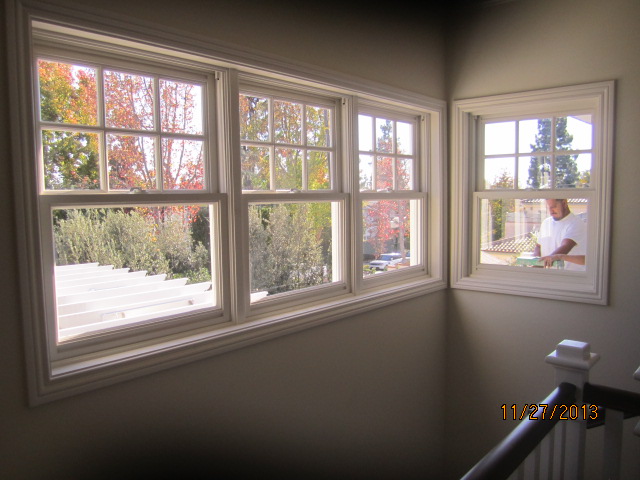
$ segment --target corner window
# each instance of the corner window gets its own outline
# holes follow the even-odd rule
[[[604,83],[455,102],[454,201],[457,205],[454,223],[454,288],[465,288],[595,303],[606,303],[608,264],[607,253],[612,156],[611,152],[613,84]]]

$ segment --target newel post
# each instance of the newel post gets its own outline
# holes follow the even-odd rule
[[[590,345],[584,342],[569,340],[564,340],[557,345],[556,350],[546,357],[546,362],[554,366],[556,386],[564,382],[573,384],[577,387],[575,408],[579,408],[583,401],[583,386],[588,380],[590,368],[599,360],[599,355],[590,352]],[[561,478],[568,479],[579,479],[584,477],[584,459],[586,432],[586,420],[579,414],[576,420],[561,420],[558,426],[564,427],[564,460],[562,464],[563,474]],[[569,410],[565,416],[569,418]]]

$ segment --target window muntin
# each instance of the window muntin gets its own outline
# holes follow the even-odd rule
[[[206,188],[206,135],[203,97],[207,94],[205,82],[180,81],[157,74],[142,74],[100,65],[86,66],[92,62],[60,60],[41,55],[37,60],[39,87],[39,113],[43,154],[41,166],[44,190],[73,190],[128,191],[135,189],[158,191],[175,190],[201,190]]]
[[[484,123],[483,154],[484,175],[480,181],[484,189],[542,189],[589,188],[593,153],[593,122],[591,114],[579,114],[511,120],[491,120]]]
[[[29,14],[23,11],[17,27],[26,27],[25,36],[15,35],[15,67],[24,77],[34,79],[33,89],[11,79],[11,90],[23,100],[12,105],[12,126],[19,141],[14,144],[15,167],[23,189],[16,189],[17,202],[34,206],[25,210],[19,238],[27,240],[21,260],[24,284],[25,318],[33,377],[32,402],[40,403],[124,378],[141,375],[150,368],[161,368],[233,348],[271,336],[331,319],[445,288],[442,250],[444,217],[442,153],[444,102],[419,96],[391,94],[380,103],[382,90],[344,79],[334,85],[306,70],[290,76],[291,70],[277,74],[275,64],[261,77],[250,59],[239,61],[236,68],[228,57],[223,68],[212,56],[171,48],[185,40],[158,32],[155,45],[152,36],[136,44],[137,31],[118,22],[118,31],[130,33],[109,38],[107,23],[93,33],[86,19],[75,18],[84,29],[45,23],[46,11],[28,27]],[[57,338],[55,287],[55,256],[52,211],[188,205],[208,205],[213,210],[212,287],[214,307],[131,322],[131,318],[107,318],[83,331],[64,330],[61,343]],[[367,281],[365,289],[357,274],[360,269],[361,203],[358,194],[356,139],[357,107],[361,101],[407,115],[396,120],[412,122],[411,117],[417,114],[427,126],[415,144],[429,138],[429,156],[420,157],[413,180],[426,189],[425,166],[434,170],[429,184],[436,201],[427,205],[425,193],[404,191],[395,196],[416,204],[421,213],[411,218],[424,223],[428,210],[435,228],[430,230],[431,247],[416,250],[433,258],[430,271],[408,277],[391,273],[384,282]],[[331,282],[275,295],[250,305],[249,298],[247,211],[249,204],[276,205],[280,203],[319,203],[332,205]],[[246,77],[252,85],[260,84],[258,95],[311,106],[309,116],[323,117],[321,109],[330,108],[331,142],[324,142],[318,129],[301,128],[300,145],[259,143],[255,146],[305,149],[315,154],[306,156],[302,166],[312,173],[301,177],[311,185],[307,190],[271,189],[275,168],[268,171],[269,190],[240,188],[240,154],[233,140],[241,137],[234,112],[227,118]],[[204,189],[171,189],[162,179],[162,140],[168,138],[197,141],[200,132],[194,128],[163,131],[158,97],[163,79],[203,86]],[[38,116],[39,95],[37,58],[95,71],[95,110],[84,120]],[[123,127],[107,126],[102,76],[105,70],[154,79],[153,123],[126,123]],[[156,172],[148,183],[128,188],[109,189],[108,136],[143,139],[144,164],[150,167],[152,155]],[[65,132],[76,144],[76,155],[66,171],[75,170],[79,179],[58,168],[53,148],[49,163],[49,183],[46,189],[42,130]],[[24,42],[29,30],[35,42]],[[155,189],[141,188],[155,181]],[[308,176],[320,178],[314,186]],[[76,171],[82,164],[90,167]],[[104,320],[112,322],[107,329]]]
[[[479,265],[489,265],[538,267],[545,264],[540,257],[551,253],[555,248],[542,253],[533,249],[549,215],[544,199],[564,199],[567,203],[566,209],[567,219],[579,219],[578,227],[586,232],[580,238],[580,244],[573,247],[571,254],[586,255],[587,198],[575,198],[575,190],[590,189],[593,148],[593,115],[589,113],[577,114],[561,114],[513,119],[497,118],[479,119],[480,145],[478,185],[480,235],[476,246],[479,250]],[[554,263],[554,269],[585,271],[586,267],[560,261]],[[518,198],[518,191],[539,190],[544,198]],[[499,191],[502,196],[487,198],[484,192]]]
[[[424,233],[420,230],[421,214],[425,209],[425,199],[419,193],[419,150],[417,146],[420,121],[416,118],[400,116],[392,111],[360,110],[358,121],[359,186],[361,201],[362,229],[362,278],[367,282],[384,277],[391,279],[409,272],[404,267],[422,266],[422,252]]]
[[[53,282],[51,306],[57,346],[67,342],[203,311],[221,310],[218,254],[219,204],[215,202],[196,204],[186,202],[188,195],[207,188],[206,172],[212,171],[207,154],[208,128],[204,116],[206,102],[211,100],[205,76],[197,74],[202,80],[182,79],[156,71],[143,73],[141,68],[129,63],[125,67],[102,62],[90,56],[84,57],[65,53],[63,57],[36,55],[36,73],[38,93],[38,127],[40,131],[41,213],[51,221],[42,235],[45,251],[54,250],[51,257]],[[145,192],[160,194],[157,204],[132,202],[130,195]],[[137,292],[133,297],[126,291],[128,287]]]
[[[609,225],[613,152],[613,81],[590,84],[456,101],[454,105],[454,141],[453,160],[454,194],[452,198],[453,234],[452,287],[599,304],[607,303]],[[549,206],[567,204],[571,216],[584,217],[578,227],[586,232],[586,241],[580,241],[567,253],[568,242],[559,252],[567,255],[576,254],[579,268],[565,260],[562,268],[526,268],[525,264],[539,264],[538,254],[520,255],[531,249],[532,230],[543,227],[543,221],[553,213]],[[518,249],[497,261],[495,249]],[[565,227],[557,212],[554,227]],[[527,203],[536,206],[536,213],[525,212]]]
[[[274,95],[246,93],[241,93],[239,97],[242,169],[242,188],[247,191],[325,191],[334,189],[332,179],[335,168],[335,107],[321,105],[301,99],[280,98]]]
[[[416,161],[415,150],[416,127],[414,123],[385,117],[361,113],[358,117],[359,139],[360,191],[369,191],[415,190],[414,182]]]
[[[239,96],[242,195],[246,202],[248,253],[249,301],[253,308],[263,308],[274,300],[297,303],[296,293],[314,292],[344,284],[346,251],[343,195],[335,191],[342,178],[337,170],[336,111],[337,100],[297,93],[293,86],[283,87],[277,95],[268,87],[254,87],[249,90],[241,90]],[[320,292],[304,294],[308,300],[324,293]],[[252,201],[258,195],[261,201]],[[284,202],[282,195],[288,196]]]

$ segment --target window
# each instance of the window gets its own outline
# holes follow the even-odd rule
[[[425,209],[425,196],[422,192],[423,186],[420,156],[419,132],[423,119],[417,116],[403,117],[387,112],[377,112],[362,106],[358,117],[359,187],[363,229],[362,233],[363,273],[365,283],[379,281],[378,274],[406,274],[423,266],[423,216]]]
[[[264,304],[279,298],[291,303],[293,292],[305,291],[303,301],[308,303],[309,295],[316,296],[344,289],[344,260],[346,255],[344,234],[345,202],[339,187],[343,181],[343,175],[337,168],[337,114],[340,98],[315,95],[298,91],[290,84],[286,90],[275,90],[266,85],[247,85],[240,91],[239,102],[242,194],[243,210],[248,221],[249,299],[253,310],[266,308]]]
[[[38,94],[38,129],[39,215],[48,219],[51,227],[42,232],[42,249],[47,269],[53,269],[57,344],[60,357],[65,347],[89,333],[105,332],[154,320],[204,310],[220,318],[220,287],[217,256],[218,218],[219,201],[196,199],[189,194],[213,190],[213,156],[209,154],[209,128],[205,115],[210,79],[203,75],[187,75],[185,71],[157,73],[141,65],[108,63],[95,56],[78,56],[60,49],[57,57],[35,50]],[[146,194],[153,195],[154,201],[145,200]]]
[[[380,95],[386,88],[345,79],[334,83],[296,66],[262,69],[249,57],[206,49],[187,51],[188,37],[149,31],[141,43],[134,28],[105,17],[95,24],[76,17],[73,11],[61,9],[56,22],[47,20],[47,12],[17,8],[12,64],[17,75],[11,86],[17,100],[12,110],[15,141],[16,201],[22,207],[18,235],[24,247],[20,259],[28,363],[32,373],[31,401],[35,404],[235,348],[445,288],[444,260],[445,208],[442,146],[444,102],[409,94]]]
[[[462,101],[455,103],[455,193],[454,246],[458,255],[453,263],[454,287],[474,289],[596,303],[606,303],[608,260],[607,255],[611,170],[611,112],[613,89],[611,82]]]

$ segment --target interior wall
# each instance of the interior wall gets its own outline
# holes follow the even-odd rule
[[[133,474],[181,470],[183,478],[195,478],[194,473],[245,473],[260,469],[263,473],[278,472],[283,477],[314,478],[314,474],[346,478],[425,478],[424,472],[441,479],[443,454],[444,326],[446,295],[444,291],[162,372],[32,408],[27,405],[26,380],[17,278],[16,245],[13,226],[17,213],[14,209],[8,128],[0,128],[0,158],[5,174],[0,177],[0,256],[2,320],[0,324],[0,477],[9,479],[78,478],[144,478]],[[210,39],[259,50],[359,78],[364,78],[438,98],[444,98],[443,49],[439,30],[395,23],[385,27],[379,16],[349,11],[323,11],[312,5],[293,3],[183,0],[179,2],[161,1],[77,1],[83,8],[90,4],[126,18],[139,18]],[[0,125],[9,126],[7,82],[0,82]],[[0,49],[0,76],[7,78],[5,48]],[[5,38],[3,20],[0,33]]]
[[[458,290],[450,291],[447,339],[447,467],[450,478],[459,478],[514,426],[502,420],[501,405],[538,403],[554,386],[554,370],[543,359],[564,339],[586,341],[601,358],[591,371],[591,382],[640,392],[640,384],[631,377],[640,364],[640,296],[638,290],[640,256],[635,253],[639,237],[640,179],[640,137],[637,132],[640,116],[640,65],[637,58],[640,41],[640,3],[636,0],[518,0],[510,2],[498,2],[456,20],[455,30],[447,34],[447,83],[449,100],[608,80],[616,80],[615,127],[615,149],[611,248],[610,303],[603,306]],[[628,436],[623,459],[625,479],[640,478],[640,443],[637,437]],[[587,479],[599,473],[594,454],[588,456]],[[589,431],[589,445],[599,441],[597,432]],[[638,419],[625,421],[627,434]]]

